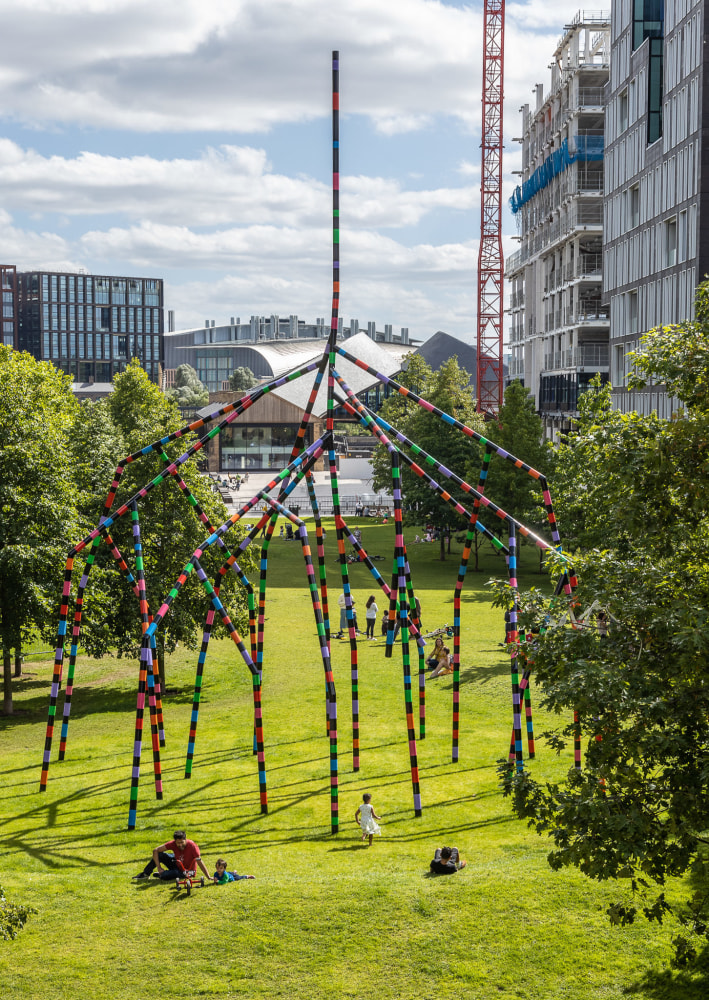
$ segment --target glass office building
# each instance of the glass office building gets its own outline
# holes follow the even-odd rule
[[[19,272],[19,348],[30,353],[39,360],[50,362],[80,383],[110,382],[115,374],[124,370],[130,360],[137,357],[153,382],[158,382],[160,366],[163,360],[163,283],[161,279],[105,276],[38,271]]]
[[[0,290],[2,294],[2,325],[0,329],[0,343],[12,347],[18,347],[18,308],[17,285],[17,274],[15,265],[0,265]]]

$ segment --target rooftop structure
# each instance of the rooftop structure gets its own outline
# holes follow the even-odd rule
[[[507,259],[506,276],[510,284],[510,379],[521,379],[533,395],[548,438],[566,430],[577,409],[578,395],[597,372],[607,380],[609,313],[602,299],[603,172],[605,89],[609,74],[610,20],[606,12],[580,11],[566,28],[552,56],[550,90],[537,83],[534,108],[522,107],[522,160],[521,183],[510,202],[520,233],[520,250]]]
[[[329,321],[318,318],[314,324],[308,324],[294,315],[284,318],[252,316],[248,323],[241,323],[239,318],[232,318],[229,324],[215,326],[214,321],[206,321],[204,327],[167,333],[165,337],[165,367],[168,373],[184,363],[192,366],[205,386],[212,392],[228,389],[228,380],[235,368],[248,367],[258,378],[271,378],[298,365],[304,356],[311,357],[321,354],[323,341],[327,339],[330,331]],[[410,341],[407,328],[401,328],[399,335],[393,333],[392,325],[386,325],[383,332],[376,330],[376,323],[370,322],[360,331],[359,320],[352,319],[348,328],[339,320],[338,336],[342,341],[356,337],[363,337],[384,347],[389,346],[400,355],[414,349],[417,342]]]

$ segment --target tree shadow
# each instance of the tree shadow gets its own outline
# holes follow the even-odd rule
[[[625,990],[627,996],[639,996],[646,1000],[705,1000],[709,994],[709,947],[702,950],[691,969],[677,971],[668,969],[660,971],[651,971]]]

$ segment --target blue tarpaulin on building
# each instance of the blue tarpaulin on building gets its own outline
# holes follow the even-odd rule
[[[599,136],[575,136],[576,152],[570,152],[568,144],[568,139],[564,139],[559,149],[554,151],[534,172],[528,180],[516,188],[510,200],[512,212],[516,214],[526,202],[550,183],[553,178],[565,170],[575,162],[598,161],[603,159],[604,149],[604,136]]]

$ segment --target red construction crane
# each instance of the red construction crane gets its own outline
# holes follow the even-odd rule
[[[477,330],[477,410],[498,414],[503,401],[503,327],[503,258],[501,234],[503,97],[504,31],[505,0],[484,0],[484,37],[482,110],[481,215],[480,241],[478,263]]]

